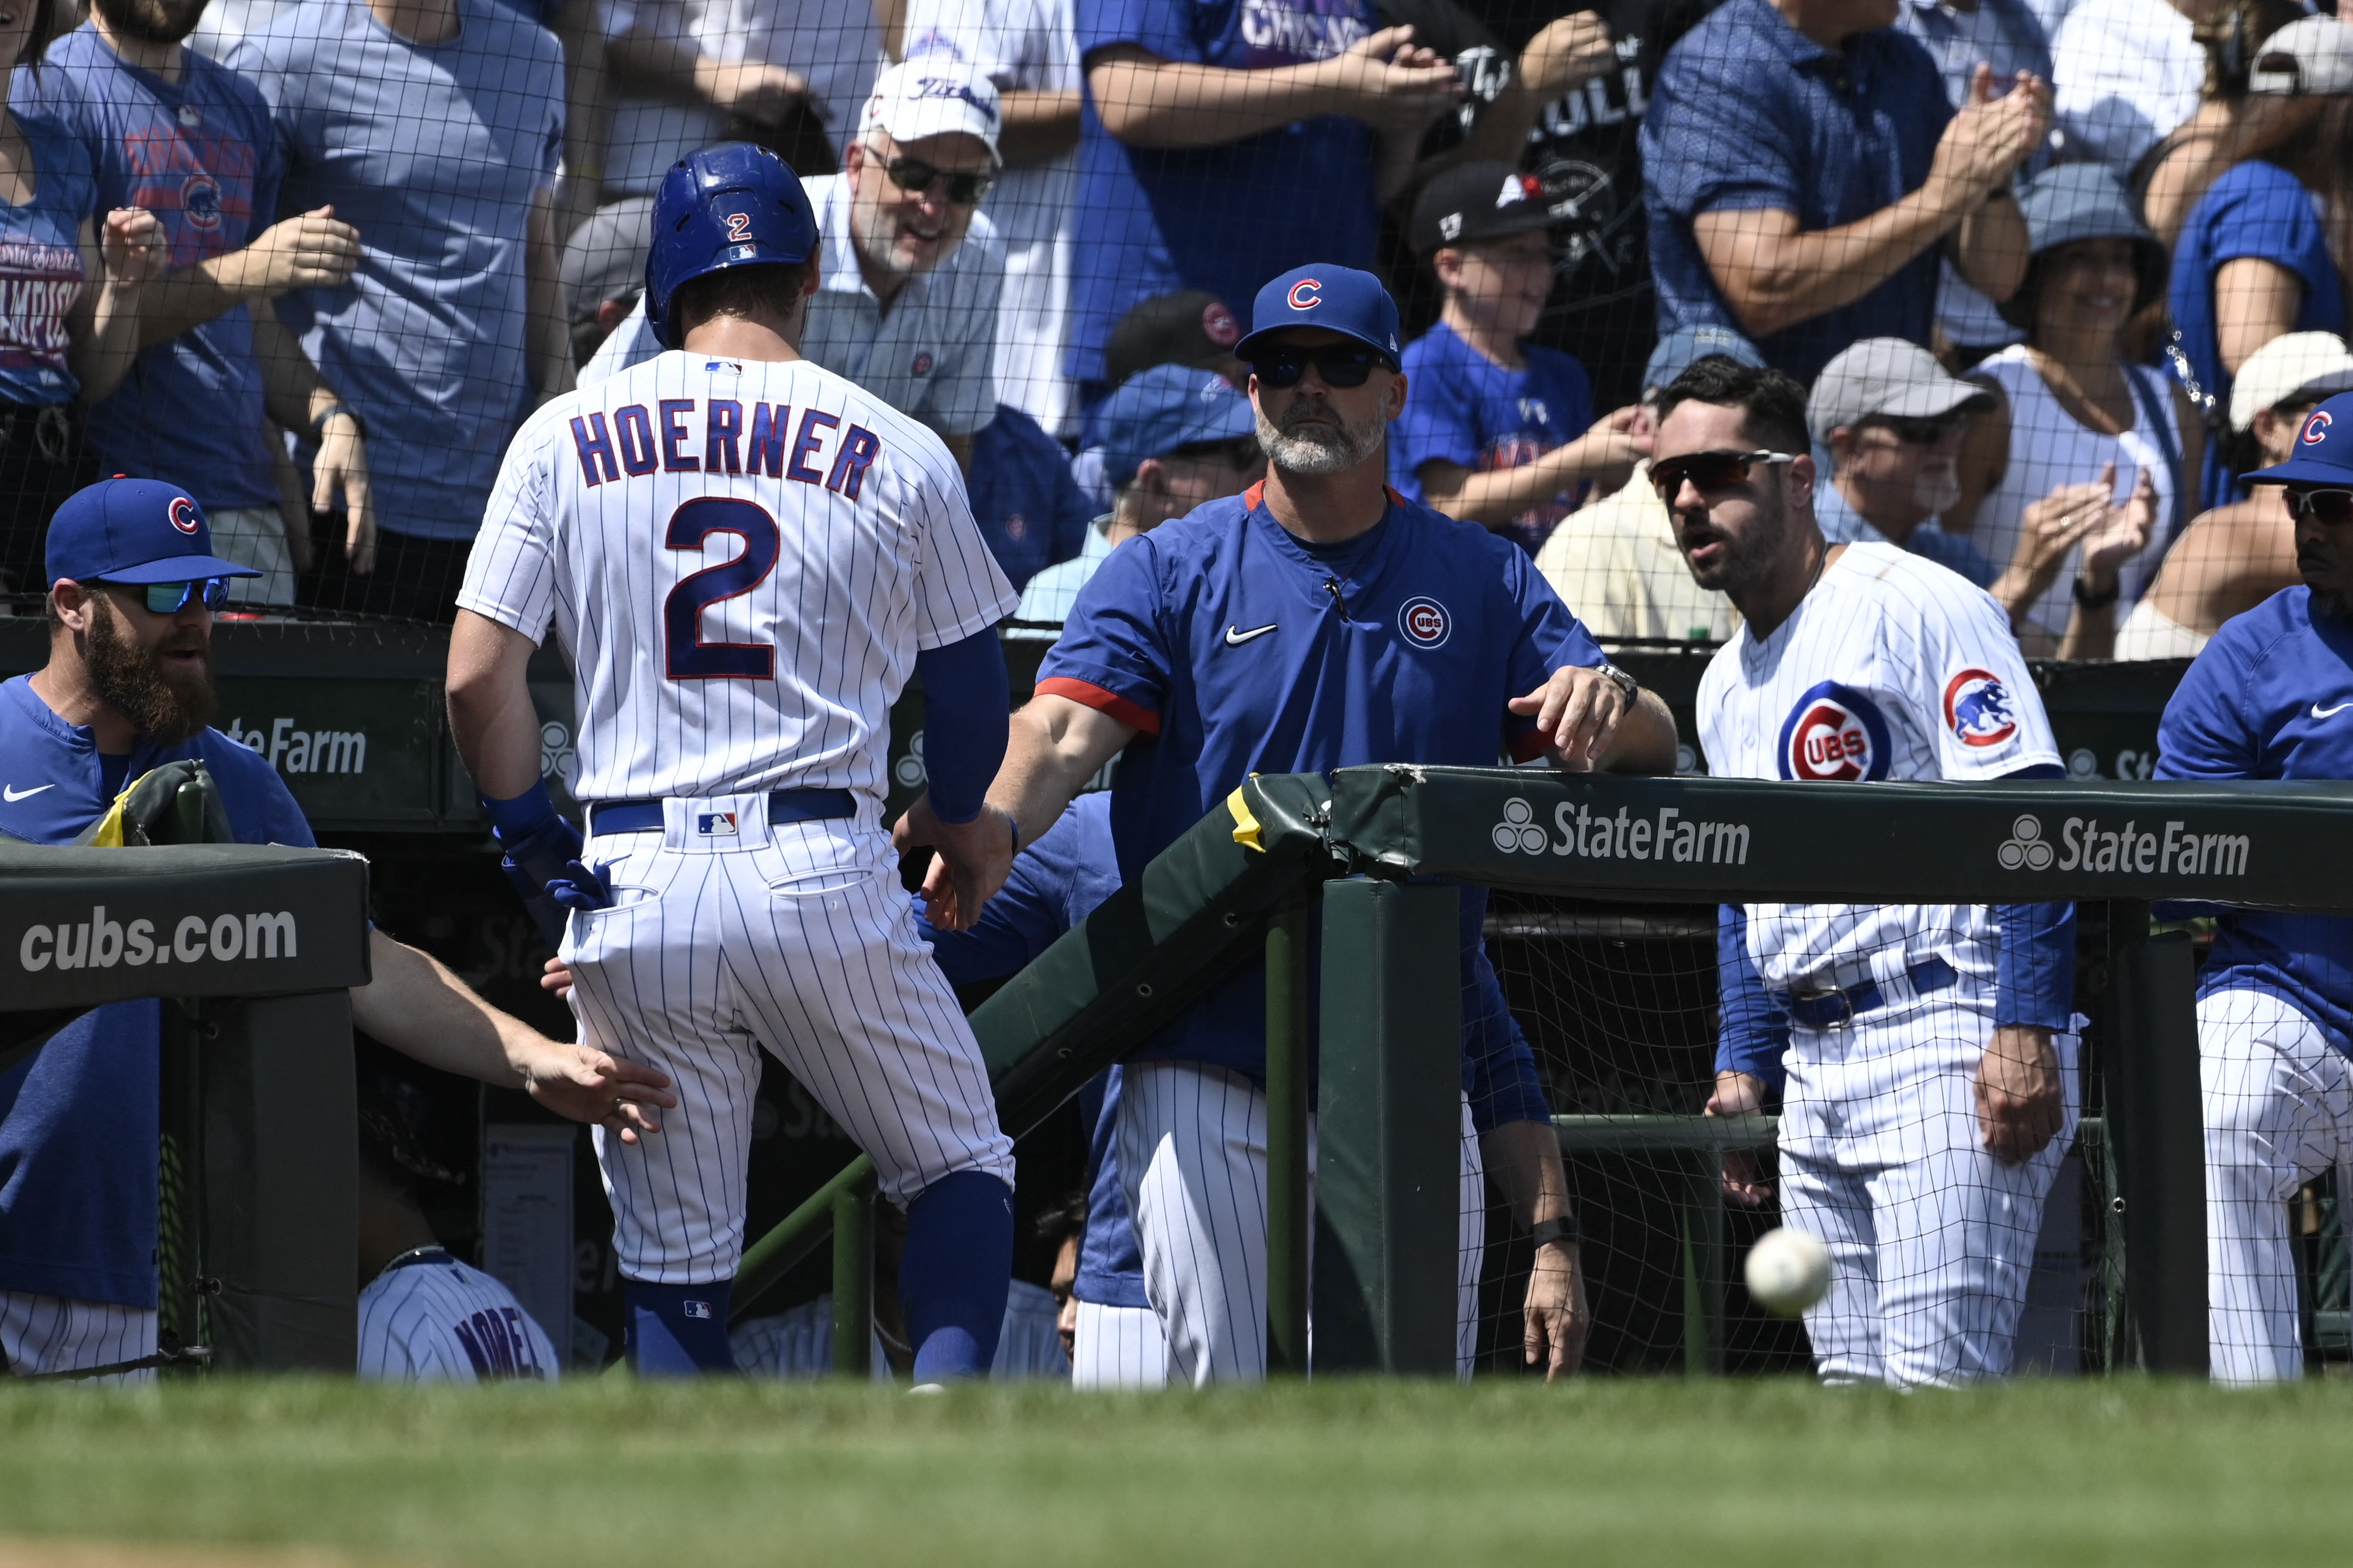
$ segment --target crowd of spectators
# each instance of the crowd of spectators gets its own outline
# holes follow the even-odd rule
[[[171,479],[205,505],[222,550],[261,574],[234,585],[231,611],[443,618],[508,436],[538,402],[656,353],[639,300],[651,190],[684,151],[731,137],[773,145],[805,175],[824,232],[824,267],[803,351],[933,426],[964,466],[976,517],[1017,587],[1045,574],[1018,619],[1039,636],[1116,542],[1255,477],[1241,400],[1234,303],[1309,258],[1381,270],[1407,310],[1409,402],[1389,439],[1395,488],[1518,542],[1605,639],[1716,642],[1734,628],[1730,606],[1690,582],[1643,474],[1655,390],[1706,353],[1785,371],[1810,386],[1822,513],[1840,538],[1886,538],[1993,592],[2028,651],[2084,658],[2180,656],[2294,574],[2284,510],[2237,479],[2284,447],[2300,413],[2347,379],[2345,265],[2353,242],[2353,29],[2298,0],[37,0],[0,26],[10,72],[0,151],[0,589],[36,593],[41,532],[58,500],[101,471]]]

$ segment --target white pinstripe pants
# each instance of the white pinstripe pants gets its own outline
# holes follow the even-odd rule
[[[158,1350],[158,1314],[154,1310],[20,1292],[0,1291],[0,1346],[13,1374],[28,1375],[114,1364],[154,1355]],[[92,1385],[111,1386],[154,1382],[157,1371],[153,1367],[83,1381]]]
[[[1154,1310],[1107,1305],[1078,1300],[1072,1373],[1073,1388],[1103,1390],[1160,1389],[1168,1380],[1168,1342]]]
[[[572,915],[563,951],[575,979],[571,1001],[585,1041],[668,1072],[681,1105],[663,1115],[663,1131],[634,1145],[596,1131],[603,1182],[616,1215],[615,1251],[624,1277],[657,1284],[700,1284],[733,1278],[743,1254],[746,1169],[761,1047],[769,1049],[876,1163],[882,1194],[902,1207],[944,1175],[980,1169],[1011,1184],[1015,1170],[976,1042],[948,984],[918,935],[874,802],[862,800],[857,820],[768,826],[764,795],[702,801],[668,800],[665,829],[592,837],[586,858],[614,860],[615,908]],[[733,835],[702,831],[724,812],[734,814]]]
[[[2335,1168],[2340,1222],[2353,1222],[2353,1065],[2329,1046],[2319,1026],[2295,1007],[2265,993],[2229,988],[2211,994],[2198,1003],[2206,1144],[2211,1374],[2220,1384],[2241,1384],[2302,1378],[2304,1368],[2296,1280],[2285,1203],[2305,1181]]]
[[[1119,1167],[1143,1258],[1146,1295],[1166,1332],[1168,1381],[1197,1387],[1214,1382],[1259,1382],[1266,1376],[1268,1291],[1266,1100],[1248,1079],[1198,1063],[1159,1061],[1125,1064],[1119,1112]],[[1457,1326],[1458,1370],[1468,1377],[1476,1332],[1478,1279],[1484,1241],[1484,1173],[1466,1102],[1462,1111]],[[1312,1175],[1315,1147],[1311,1124],[1309,1158]]]
[[[1902,1010],[1840,1030],[1794,1029],[1780,1132],[1781,1220],[1823,1238],[1832,1255],[1831,1292],[1804,1316],[1819,1374],[1829,1383],[1880,1383],[1898,1387],[1956,1384],[2009,1373],[2047,1194],[2073,1135],[2081,1103],[2078,1036],[2055,1036],[2064,1097],[2063,1128],[2041,1152],[2018,1165],[2004,1163],[1982,1146],[1974,1098],[1975,1075],[1993,1026],[1978,1011],[1937,1003]]]

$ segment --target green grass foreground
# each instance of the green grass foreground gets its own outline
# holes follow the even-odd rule
[[[62,1388],[0,1389],[0,1535],[341,1548],[370,1562],[529,1568],[537,1564],[996,1564],[1508,1563],[1911,1564],[2325,1563],[2353,1535],[2353,1387],[2333,1382],[2247,1395],[2150,1382],[2050,1384],[1913,1397],[1771,1383],[1597,1382],[1554,1389],[1508,1383],[1458,1387],[1355,1382],[1144,1398],[1077,1397],[1063,1390],[972,1388],[926,1401],[873,1388],[762,1385],[649,1386],[609,1379],[554,1388],[378,1389],[331,1382],[221,1382],[116,1394]]]

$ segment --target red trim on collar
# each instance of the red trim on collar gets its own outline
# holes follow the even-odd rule
[[[1262,503],[1262,494],[1265,482],[1263,479],[1252,484],[1242,495],[1247,510],[1254,510],[1260,508]]]

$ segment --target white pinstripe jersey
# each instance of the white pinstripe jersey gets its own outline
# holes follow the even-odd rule
[[[385,1270],[361,1292],[358,1303],[358,1375],[366,1381],[485,1381],[502,1377],[554,1381],[561,1375],[552,1342],[502,1282],[446,1255],[420,1259]]]
[[[2004,613],[1990,596],[1957,574],[1887,543],[1849,544],[1785,623],[1760,641],[1745,626],[1715,655],[1700,683],[1695,712],[1710,773],[1719,776],[1831,782],[1988,780],[2060,759],[2048,720]],[[1982,906],[1749,905],[1749,945],[1759,973],[1772,991],[1825,980],[1842,988],[1941,952],[1963,972],[1991,982],[1990,919]]]
[[[951,644],[994,625],[1018,602],[973,522],[959,470],[937,436],[837,375],[809,363],[723,360],[670,351],[607,381],[554,400],[523,426],[508,450],[457,604],[540,639],[552,620],[575,667],[579,798],[702,797],[787,787],[840,787],[883,795],[889,707],[907,683],[917,651]]]

